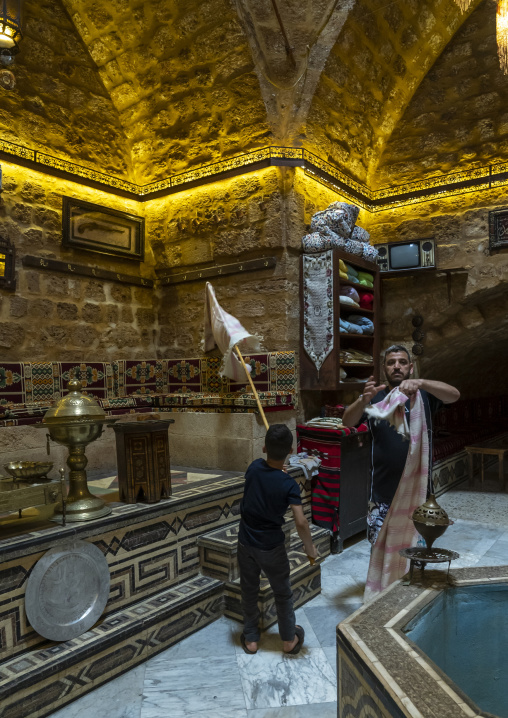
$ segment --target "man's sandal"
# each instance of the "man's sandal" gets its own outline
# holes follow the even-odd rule
[[[295,634],[298,639],[298,641],[292,650],[283,652],[286,654],[289,655],[295,655],[299,653],[303,644],[305,634],[304,630],[301,626],[295,625]]]
[[[255,651],[250,650],[247,646],[245,636],[243,632],[240,637],[241,644],[243,649],[246,654],[253,655],[257,653],[257,650]]]

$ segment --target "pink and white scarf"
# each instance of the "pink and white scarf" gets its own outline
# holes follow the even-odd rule
[[[392,427],[411,441],[404,470],[395,495],[376,542],[372,550],[364,597],[366,603],[392,583],[402,577],[408,571],[408,561],[399,555],[399,550],[416,544],[417,533],[411,520],[412,513],[425,500],[427,491],[429,463],[429,443],[423,398],[418,390],[411,405],[410,428],[406,423],[404,405],[408,398],[395,387],[383,401],[366,408],[366,413],[374,419],[388,420]]]

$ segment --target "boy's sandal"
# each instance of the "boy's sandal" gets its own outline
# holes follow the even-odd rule
[[[246,654],[253,655],[257,653],[257,651],[253,651],[249,649],[246,645],[246,641],[244,633],[242,633],[240,637],[241,644],[243,649]]]
[[[301,626],[295,625],[295,634],[299,640],[292,650],[285,652],[288,655],[295,655],[299,653],[303,644],[305,634],[304,630]]]

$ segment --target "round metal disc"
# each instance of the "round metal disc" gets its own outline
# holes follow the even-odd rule
[[[25,597],[25,607],[28,618],[35,631],[45,638],[55,641],[64,641],[75,638],[90,629],[102,615],[108,599],[110,584],[109,567],[103,554],[95,545],[81,540],[69,540],[47,551],[34,567],[28,579]]]

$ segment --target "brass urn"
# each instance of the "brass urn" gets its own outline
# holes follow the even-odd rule
[[[428,550],[432,549],[433,544],[436,539],[443,535],[449,525],[453,523],[449,518],[446,512],[437,502],[433,493],[427,501],[418,507],[413,513],[412,518],[415,528],[425,540]]]
[[[66,518],[68,522],[85,521],[109,515],[112,509],[100,498],[91,494],[87,485],[86,465],[88,461],[85,454],[86,446],[101,436],[105,426],[115,422],[117,418],[106,418],[105,413],[93,397],[82,394],[82,381],[74,379],[68,382],[68,394],[45,413],[42,426],[48,429],[48,454],[50,438],[57,443],[68,447],[69,453],[67,464],[70,470],[69,477],[69,489],[66,508]],[[62,506],[58,505],[55,511],[56,515],[62,515]]]

